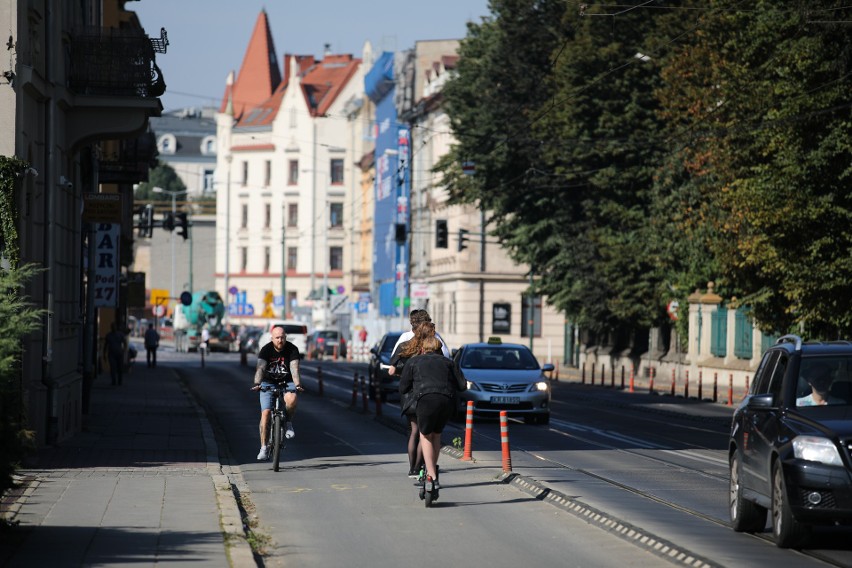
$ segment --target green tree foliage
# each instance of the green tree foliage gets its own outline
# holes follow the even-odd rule
[[[837,8],[836,2],[757,2],[755,9],[741,10],[737,1],[714,1],[701,19],[701,29],[679,48],[665,72],[666,86],[659,93],[671,124],[680,130],[678,155],[689,172],[685,184],[669,186],[668,196],[693,201],[695,216],[682,224],[702,235],[728,291],[750,306],[757,321],[767,330],[785,330],[802,323],[810,336],[833,337],[852,333],[852,224],[852,180],[850,80],[852,73],[852,40],[847,23],[852,17],[852,8]]]
[[[712,279],[723,297],[738,296],[766,331],[784,331],[800,323],[815,337],[852,334],[852,232],[850,228],[852,34],[847,33],[852,9],[830,2],[714,0],[587,5],[531,0],[496,0],[491,3],[493,17],[470,28],[461,48],[457,76],[443,92],[458,145],[439,164],[454,203],[477,203],[491,213],[490,230],[517,261],[531,265],[540,280],[537,289],[572,320],[591,330],[633,329],[660,324],[667,300],[683,298]],[[461,162],[476,161],[475,178],[460,175]]]
[[[0,270],[0,446],[4,450],[0,459],[0,495],[12,486],[13,480],[12,476],[25,455],[32,447],[32,433],[24,428],[25,420],[25,410],[22,398],[20,359],[22,338],[38,329],[44,311],[33,307],[22,294],[24,284],[40,271],[32,265],[26,265],[19,268]]]
[[[171,201],[172,197],[170,192],[177,193],[185,191],[186,187],[173,168],[169,165],[159,161],[157,166],[149,171],[149,181],[140,183],[135,190],[134,197],[135,201]],[[167,192],[154,192],[153,187],[160,187]]]

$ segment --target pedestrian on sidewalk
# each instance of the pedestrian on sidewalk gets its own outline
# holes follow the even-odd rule
[[[144,340],[147,356],[147,366],[150,368],[156,368],[157,352],[161,335],[154,329],[153,323],[149,323],[148,328],[145,333]]]
[[[113,322],[110,330],[105,337],[104,341],[105,345],[105,354],[107,358],[110,369],[111,383],[114,386],[122,384],[123,374],[124,358],[127,344],[124,334],[119,331],[117,324]]]

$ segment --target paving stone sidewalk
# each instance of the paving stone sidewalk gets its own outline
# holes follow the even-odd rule
[[[253,565],[250,552],[236,555],[241,561],[229,562],[222,524],[221,499],[229,497],[229,485],[220,473],[212,431],[190,396],[182,388],[177,375],[162,358],[156,369],[137,361],[120,386],[111,386],[108,374],[97,377],[91,393],[91,411],[84,419],[83,431],[68,441],[37,451],[19,473],[26,483],[3,499],[3,516],[19,525],[0,538],[0,566],[19,567],[46,566],[101,566],[136,565],[218,567]]]

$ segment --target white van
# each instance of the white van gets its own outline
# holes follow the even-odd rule
[[[264,332],[260,337],[258,344],[258,350],[262,349],[265,345],[271,342],[271,331],[274,326],[282,326],[286,334],[286,341],[293,343],[298,349],[302,359],[305,355],[307,346],[307,324],[297,320],[272,320],[265,325]]]

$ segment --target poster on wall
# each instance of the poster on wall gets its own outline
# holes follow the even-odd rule
[[[492,333],[497,334],[511,334],[511,304],[507,303],[494,303],[492,309]]]

